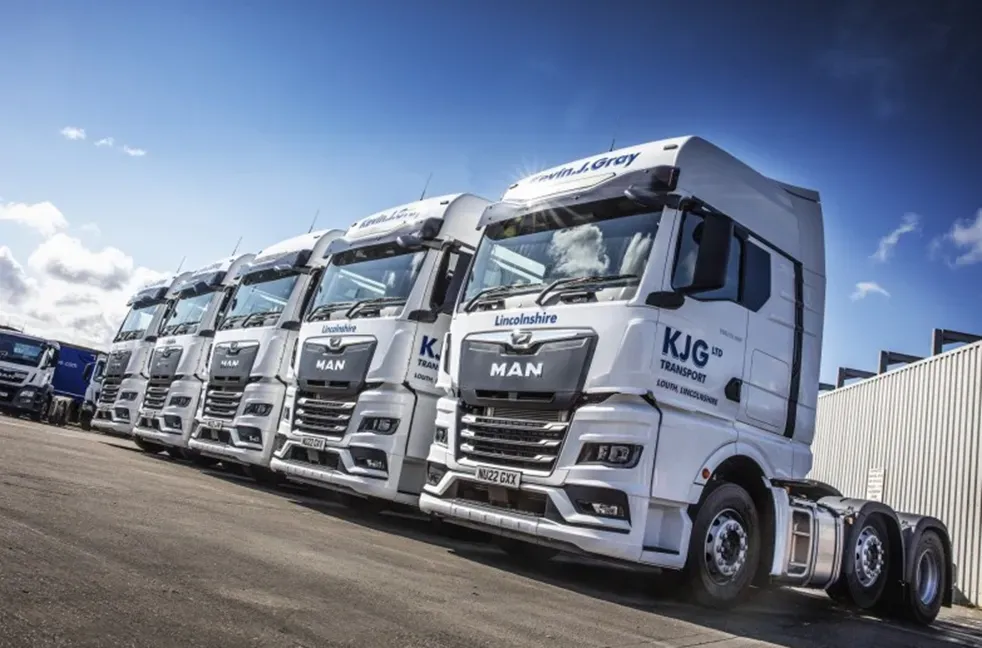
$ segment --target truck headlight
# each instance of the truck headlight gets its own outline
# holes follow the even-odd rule
[[[642,451],[642,446],[633,444],[611,444],[585,443],[580,453],[577,464],[596,463],[619,468],[633,468],[638,464]]]
[[[269,415],[272,410],[272,404],[266,403],[248,403],[245,408],[243,414],[263,417]]]
[[[364,417],[360,422],[358,432],[370,432],[385,435],[390,435],[394,433],[398,427],[400,419],[387,417]]]
[[[37,391],[35,387],[28,387],[24,388],[19,392],[18,397],[21,400],[30,400],[34,398]]]

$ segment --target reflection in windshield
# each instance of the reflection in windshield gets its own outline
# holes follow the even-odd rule
[[[203,317],[213,296],[212,291],[204,294],[181,298],[176,303],[161,330],[161,335],[167,335],[191,333]]]
[[[515,220],[490,225],[487,229],[476,256],[463,300],[465,302],[483,291],[502,286],[549,284],[560,279],[620,275],[642,276],[661,217],[661,209],[653,211],[628,200],[616,199],[590,205],[532,213]]]
[[[425,255],[424,250],[409,250],[392,244],[352,250],[335,256],[325,271],[309,310],[311,317],[333,305],[352,304],[364,300],[385,298],[395,303],[408,298]]]
[[[145,334],[152,321],[157,309],[162,307],[162,303],[131,309],[124,320],[114,341],[121,341],[140,338]]]
[[[237,288],[232,300],[232,305],[223,320],[222,328],[229,328],[234,322],[244,322],[249,316],[261,314],[270,315],[278,314],[283,311],[299,278],[299,274],[294,272],[285,275],[281,275],[271,278],[266,274],[246,276]]]
[[[42,342],[23,338],[3,333],[0,337],[0,361],[8,362],[26,366],[35,367],[39,365],[45,346]]]

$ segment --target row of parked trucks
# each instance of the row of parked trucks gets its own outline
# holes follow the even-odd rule
[[[293,481],[339,492],[351,503],[410,506],[442,521],[488,531],[503,549],[521,559],[546,560],[560,551],[676,572],[701,604],[723,608],[741,599],[752,586],[785,585],[821,589],[849,605],[929,624],[951,600],[955,577],[948,529],[938,519],[894,511],[882,503],[845,497],[832,486],[809,480],[826,297],[823,216],[818,193],[768,178],[702,138],[682,137],[616,150],[535,174],[512,185],[496,203],[467,193],[425,199],[361,218],[347,229],[307,233],[146,287],[134,296],[108,356],[93,425],[104,432],[131,436],[145,451],[241,467],[260,481]]]

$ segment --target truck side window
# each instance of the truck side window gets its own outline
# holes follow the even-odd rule
[[[431,294],[430,304],[432,308],[440,309],[446,312],[450,312],[460,290],[472,255],[462,251],[448,251],[444,256],[438,271],[438,275]]]
[[[703,218],[697,214],[686,213],[683,220],[681,236],[673,276],[673,287],[687,283],[692,278],[699,246],[699,240]],[[726,283],[723,287],[717,290],[698,293],[694,298],[706,301],[727,301],[740,302],[741,270],[743,259],[743,242],[734,234],[731,244]]]
[[[741,303],[752,311],[757,312],[765,305],[770,298],[772,281],[770,252],[749,239],[744,245],[744,256],[742,272],[742,290]]]

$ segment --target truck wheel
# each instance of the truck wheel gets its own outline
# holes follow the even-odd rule
[[[30,415],[31,420],[39,423],[46,419],[49,410],[51,406],[52,401],[50,396],[45,398],[43,403],[42,408],[35,412],[32,412]]]
[[[145,440],[136,436],[133,440],[136,445],[143,451],[152,454],[157,454],[163,451],[163,447]]]
[[[169,447],[166,451],[169,456],[173,459],[180,460],[186,458],[184,451],[180,448],[173,447]]]
[[[933,531],[925,531],[919,540],[914,553],[915,557],[913,577],[899,611],[902,618],[921,625],[930,625],[939,614],[946,589],[946,573],[947,553],[939,535]]]
[[[79,422],[80,426],[83,431],[91,431],[92,427],[91,423],[93,417],[91,413],[83,411],[80,417]]]
[[[828,596],[841,603],[849,603],[862,610],[871,610],[880,602],[886,587],[889,569],[889,538],[886,524],[880,515],[872,515],[861,525],[854,525],[847,541],[842,574],[837,582],[827,589]]]
[[[189,457],[192,464],[199,467],[205,468],[212,467],[220,462],[215,458],[202,455],[196,452],[192,452]]]
[[[691,533],[688,558],[685,570],[691,595],[697,603],[706,607],[721,608],[733,605],[745,595],[757,571],[760,558],[760,544],[758,515],[753,502],[746,490],[736,484],[722,483],[708,494],[697,512]]]
[[[517,562],[530,566],[534,566],[548,561],[560,553],[559,550],[549,547],[531,543],[507,537],[495,536],[493,542],[513,559]]]

